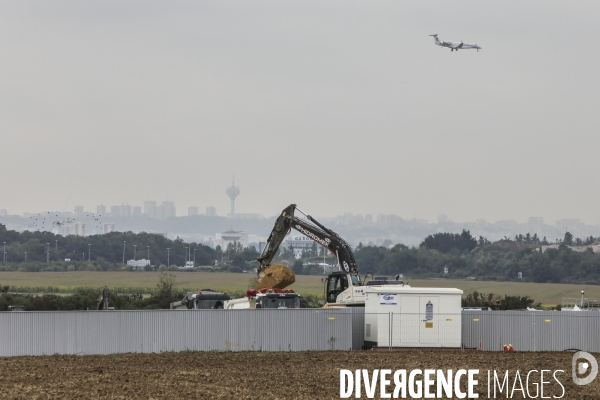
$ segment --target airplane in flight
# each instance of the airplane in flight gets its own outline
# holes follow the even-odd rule
[[[481,47],[476,44],[470,43],[458,42],[440,41],[437,34],[429,35],[429,36],[433,36],[435,39],[435,44],[442,47],[446,47],[451,49],[451,51],[462,49],[477,49],[478,52],[481,48]]]

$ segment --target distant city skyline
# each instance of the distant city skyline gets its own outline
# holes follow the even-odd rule
[[[351,244],[380,245],[386,246],[398,243],[409,245],[417,245],[428,235],[440,232],[460,232],[464,229],[468,230],[476,237],[482,236],[492,241],[500,240],[507,237],[514,240],[515,235],[536,234],[538,239],[553,243],[562,239],[568,230],[576,237],[587,240],[589,236],[598,237],[599,225],[588,225],[578,219],[564,219],[551,223],[540,217],[531,217],[524,221],[510,219],[491,222],[481,219],[469,222],[456,222],[444,215],[439,215],[435,223],[422,219],[407,219],[391,214],[366,215],[347,213],[332,217],[318,217],[319,221],[340,234]],[[100,217],[84,209],[78,208],[78,217],[74,212],[50,212],[19,216],[0,216],[0,223],[5,223],[8,229],[16,230],[47,231],[64,234],[90,235],[106,233],[114,231],[125,231],[157,233],[214,246],[218,241],[219,232],[233,231],[245,231],[252,239],[248,243],[264,241],[272,228],[274,218],[259,218],[254,214],[232,215],[216,217],[209,206],[206,211],[208,218],[199,223],[195,219],[203,215],[182,216],[175,218],[161,219],[141,213]]]
[[[232,213],[218,213],[216,207],[212,206],[205,207],[205,212],[200,212],[201,208],[195,205],[180,208],[177,214],[177,208],[174,201],[164,201],[159,205],[157,201],[145,200],[143,206],[132,205],[125,203],[109,206],[102,204],[89,207],[78,205],[71,211],[61,211],[49,209],[38,211],[26,211],[22,213],[13,213],[4,208],[0,209],[0,217],[15,216],[28,217],[32,215],[48,212],[71,213],[74,217],[82,213],[92,213],[96,215],[126,217],[140,216],[158,219],[164,219],[172,217],[209,216],[231,217]],[[446,214],[440,214],[432,219],[422,218],[391,213],[387,214],[365,214],[345,212],[329,216],[312,213],[320,218],[334,219],[339,218],[362,218],[366,221],[372,221],[376,218],[389,215],[409,220],[421,220],[430,223],[489,223],[493,224],[514,223],[532,223],[558,225],[569,223],[582,224],[600,227],[600,223],[591,223],[578,218],[560,218],[553,220],[538,216],[528,217],[522,219],[512,218],[493,220],[482,218],[467,221],[454,219]],[[279,215],[279,211],[269,215],[264,215],[257,213],[234,213],[245,218],[267,218]]]

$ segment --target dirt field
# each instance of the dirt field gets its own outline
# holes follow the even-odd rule
[[[557,376],[565,388],[565,399],[600,399],[600,377],[587,386],[577,386],[570,380],[572,353],[501,353],[466,351],[407,350],[397,351],[274,353],[247,352],[237,353],[194,352],[151,354],[133,354],[102,356],[60,356],[0,358],[0,389],[3,399],[92,398],[121,399],[125,398],[146,399],[228,398],[233,399],[318,399],[339,398],[340,382],[340,369],[389,369],[393,370],[404,369],[480,369],[478,390],[480,398],[487,398],[487,370],[510,371],[511,387],[516,369],[525,375],[531,369],[565,370]],[[560,396],[563,390],[549,375],[552,384],[545,386],[544,396]],[[513,398],[523,398],[518,390]],[[535,388],[530,386],[533,396]]]

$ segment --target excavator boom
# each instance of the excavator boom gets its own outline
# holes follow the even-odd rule
[[[325,227],[309,215],[304,214],[295,204],[292,204],[285,208],[275,222],[274,227],[261,254],[257,259],[259,264],[258,270],[257,270],[259,277],[270,264],[272,260],[275,256],[281,244],[291,229],[294,229],[318,243],[325,248],[337,258],[340,270],[347,272],[357,271],[356,263],[351,246],[347,243],[336,233]],[[296,209],[305,215],[308,221],[295,216]]]

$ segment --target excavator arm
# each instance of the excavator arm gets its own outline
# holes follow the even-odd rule
[[[265,269],[270,265],[286,235],[290,232],[290,229],[294,229],[326,248],[329,252],[336,256],[340,270],[347,272],[356,271],[356,263],[352,249],[338,234],[325,227],[309,215],[307,215],[297,208],[295,204],[292,204],[285,208],[275,222],[274,227],[261,254],[257,259],[259,266],[257,271],[260,278]],[[308,221],[294,216],[296,210],[305,215]]]
[[[97,300],[97,310],[108,310],[109,306],[109,290],[107,286],[105,286],[102,292]]]

